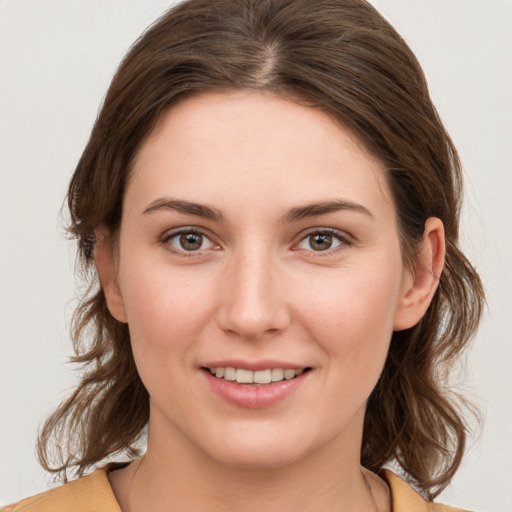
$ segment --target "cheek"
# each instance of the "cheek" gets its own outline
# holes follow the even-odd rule
[[[137,265],[128,261],[126,267],[130,269],[129,278],[124,280],[121,288],[130,332],[133,354],[140,376],[148,389],[167,389],[172,379],[174,389],[187,389],[179,383],[180,373],[176,371],[177,367],[190,368],[194,363],[193,356],[200,334],[213,314],[211,298],[212,285],[204,275],[202,280],[194,278],[194,273],[174,270],[172,273],[168,265]]]
[[[194,272],[178,271],[172,271],[168,265],[140,265],[132,264],[128,261],[126,267],[130,269],[130,275],[121,280],[121,290],[129,325],[131,331],[140,330],[141,334],[161,331],[170,335],[174,332],[178,333],[184,330],[193,330],[207,312],[210,303],[209,298],[211,294],[211,284],[207,278],[199,279]],[[159,339],[164,344],[166,339]]]
[[[348,271],[340,273],[337,279],[326,282],[316,281],[308,300],[301,308],[303,315],[303,324],[309,327],[310,333],[329,360],[329,364],[343,367],[342,375],[354,383],[362,381],[361,376],[367,375],[370,380],[377,380],[385,362],[393,330],[393,323],[399,295],[399,278],[393,274],[382,275],[375,271],[362,274]]]
[[[190,389],[189,383],[184,377],[184,370],[192,367],[194,363],[193,351],[197,344],[198,336],[210,315],[206,301],[201,301],[200,297],[204,296],[204,291],[188,279],[182,279],[179,275],[169,276],[168,269],[155,267],[151,273],[132,274],[129,284],[122,289],[124,298],[134,358],[140,377],[153,399],[158,402],[175,404],[175,397],[189,397]]]

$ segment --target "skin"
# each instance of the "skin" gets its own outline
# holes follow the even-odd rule
[[[422,317],[435,291],[444,256],[443,226],[439,219],[428,219],[416,267],[407,269],[403,264],[394,206],[383,165],[347,130],[325,114],[270,94],[244,92],[225,94],[209,93],[184,100],[168,110],[140,149],[124,199],[122,223],[114,244],[105,230],[99,230],[96,265],[112,316],[129,324],[135,361],[150,396],[149,446],[144,459],[110,475],[112,486],[123,510],[289,511],[376,510],[390,510],[386,485],[374,474],[363,475],[359,459],[366,402],[382,371],[393,331],[411,327]],[[210,361],[234,358],[250,361],[274,359],[312,368],[296,391],[277,404],[259,409],[236,407],[213,393],[201,367]],[[204,236],[199,250],[186,250],[180,243],[180,236],[192,229]],[[206,206],[217,215],[207,219],[200,210],[182,206],[184,202]],[[332,207],[306,211],[301,207],[328,203]],[[314,245],[317,235],[327,236],[323,245]]]

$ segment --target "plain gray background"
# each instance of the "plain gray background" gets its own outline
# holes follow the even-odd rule
[[[99,106],[115,68],[132,42],[172,2],[161,0],[0,0],[0,475],[0,505],[47,488],[48,478],[35,462],[34,447],[37,429],[44,416],[64,397],[76,381],[70,365],[64,363],[72,352],[67,329],[76,294],[73,273],[74,245],[67,242],[59,212],[71,174],[85,144]],[[441,501],[484,512],[512,512],[512,396],[512,305],[512,41],[512,2],[508,0],[374,0],[374,4],[388,17],[417,53],[426,73],[436,105],[459,150],[467,175],[467,191],[462,234],[463,246],[484,279],[488,295],[488,311],[459,379],[463,392],[476,395],[487,417],[481,437],[473,443],[463,466],[451,485],[441,496]]]

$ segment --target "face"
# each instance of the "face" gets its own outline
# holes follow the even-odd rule
[[[165,444],[167,439],[187,452],[235,466],[282,466],[326,450],[338,449],[359,458],[365,403],[383,369],[393,329],[411,326],[422,315],[410,312],[410,291],[415,279],[402,263],[396,217],[383,166],[346,130],[323,113],[262,92],[229,94],[205,94],[182,101],[166,112],[139,152],[125,196],[122,223],[114,255],[100,246],[97,264],[112,315],[129,324],[135,361],[151,399],[150,442]]]

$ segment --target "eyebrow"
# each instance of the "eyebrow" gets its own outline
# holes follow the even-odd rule
[[[365,207],[360,204],[345,200],[332,200],[293,208],[284,215],[282,219],[283,222],[291,222],[300,220],[311,217],[342,211],[351,211],[369,216],[370,218],[375,219],[374,215]]]
[[[215,208],[193,202],[166,198],[160,198],[152,202],[142,213],[143,215],[161,211],[169,210],[184,214],[191,215],[214,221],[223,221],[223,215],[221,211]]]
[[[297,207],[290,209],[281,219],[282,222],[292,222],[311,217],[323,215],[340,211],[351,211],[364,214],[373,219],[375,218],[367,208],[360,204],[345,200],[332,200],[319,203],[315,203]],[[152,202],[142,213],[144,215],[156,212],[169,210],[188,215],[192,215],[214,221],[221,221],[225,219],[220,209],[193,202],[167,198],[159,198]]]

